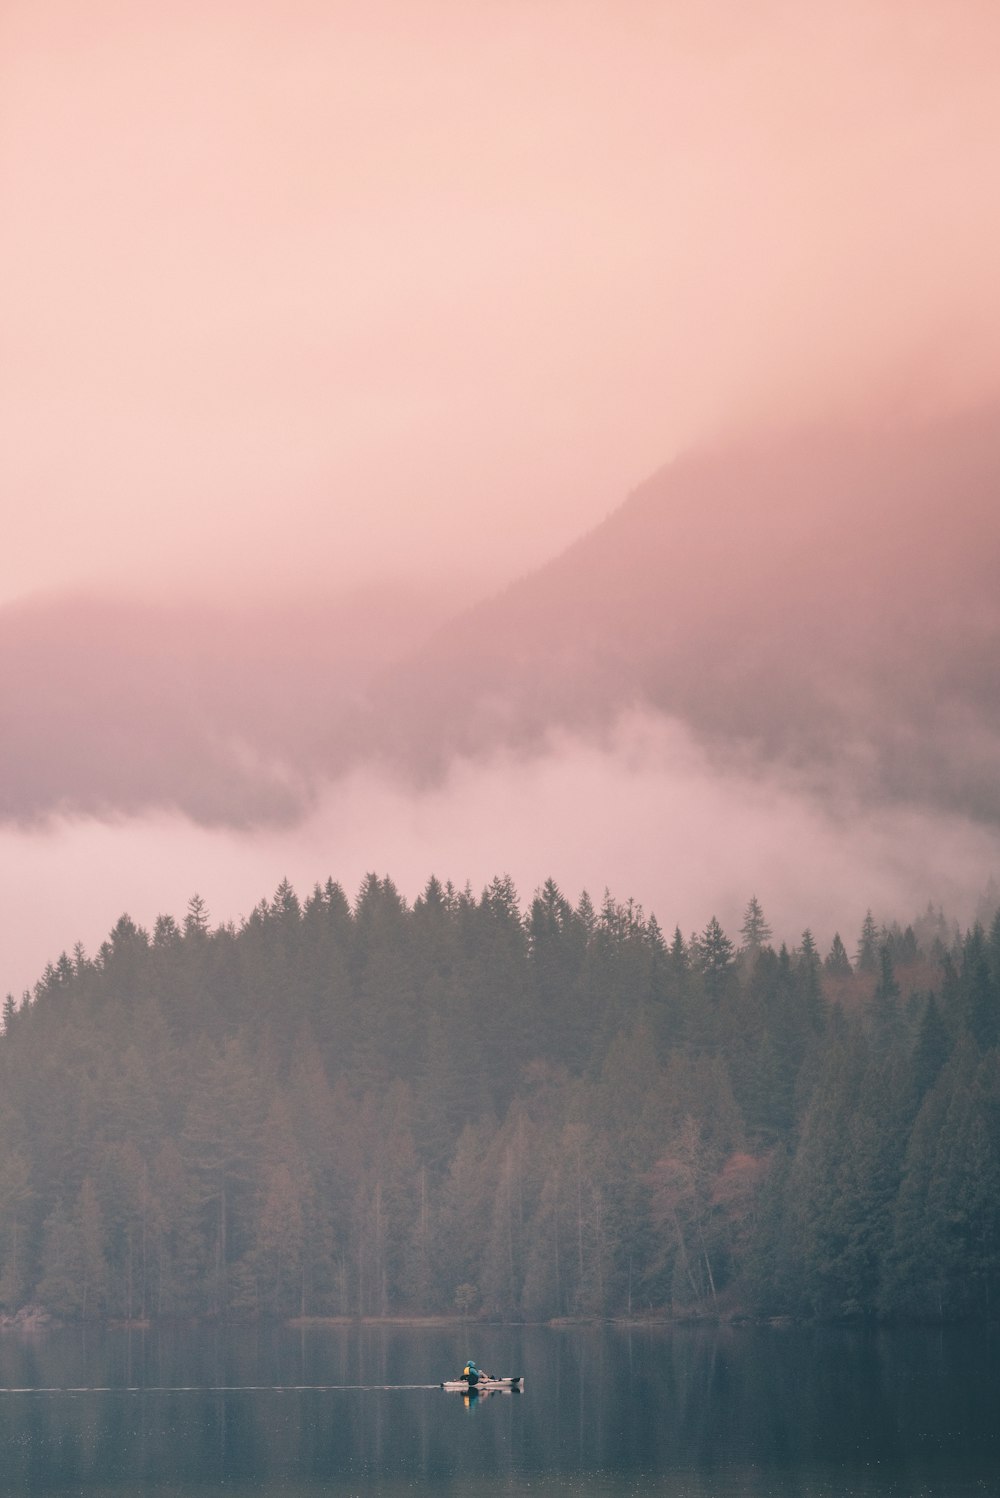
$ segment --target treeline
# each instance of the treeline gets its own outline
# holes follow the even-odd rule
[[[795,950],[775,949],[760,903],[750,900],[737,941],[713,918],[699,935],[670,937],[634,903],[570,904],[550,880],[523,911],[510,880],[497,879],[478,897],[432,880],[411,907],[388,880],[369,875],[352,904],[333,881],[301,902],[286,881],[240,925],[214,928],[196,896],[182,924],[163,916],[150,934],[123,916],[95,957],[63,955],[19,1006],[7,998],[0,1060],[0,1303],[10,1311],[32,1302],[68,1317],[363,1315],[452,1311],[526,1318],[675,1311],[939,1317],[992,1314],[1000,1299],[1000,912],[961,936],[932,911],[905,931],[866,920],[852,956],[838,935],[824,956],[807,930]]]

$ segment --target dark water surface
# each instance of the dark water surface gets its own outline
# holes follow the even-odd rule
[[[64,1331],[0,1337],[0,1492],[173,1497],[215,1494],[259,1498],[365,1495],[580,1495],[585,1498],[661,1495],[677,1498],[807,1498],[817,1495],[959,1498],[1000,1492],[1000,1335],[986,1329],[879,1331],[784,1328],[447,1328],[366,1327],[219,1331]],[[525,1391],[465,1401],[436,1387],[470,1356],[496,1373],[524,1373]]]

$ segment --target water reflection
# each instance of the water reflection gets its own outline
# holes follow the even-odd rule
[[[343,1328],[286,1329],[51,1332],[32,1339],[0,1337],[0,1429],[7,1491],[185,1495],[223,1487],[233,1495],[396,1492],[569,1493],[595,1498],[639,1492],[681,1498],[836,1495],[959,1495],[992,1492],[1000,1453],[993,1430],[999,1342],[996,1333],[917,1330],[882,1332],[754,1328]],[[439,1390],[438,1381],[458,1371],[470,1354],[498,1372],[525,1374],[525,1391],[469,1401]]]

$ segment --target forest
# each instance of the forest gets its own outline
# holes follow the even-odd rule
[[[808,929],[793,948],[776,944],[756,896],[733,937],[713,917],[699,934],[669,936],[634,902],[568,900],[550,879],[523,908],[510,879],[498,877],[478,896],[432,879],[411,905],[388,878],[369,874],[352,902],[332,879],[302,901],[286,880],[241,923],[215,926],[198,895],[181,921],[161,915],[151,933],[123,915],[95,956],[63,954],[19,1003],[7,996],[0,1050],[0,1304],[8,1315],[32,1306],[64,1319],[364,1317],[448,1314],[518,1320],[650,1315],[948,1319],[996,1315],[1000,1294],[1000,916],[994,889],[964,933],[932,907],[905,929],[867,919],[850,949],[838,934],[824,954]]]

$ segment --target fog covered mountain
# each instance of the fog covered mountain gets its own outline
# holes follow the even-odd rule
[[[551,751],[553,735],[601,740],[629,713],[677,721],[718,761],[787,771],[805,791],[936,807],[994,824],[1000,820],[1000,587],[1000,424],[989,411],[934,426],[779,434],[704,447],[668,464],[574,546],[498,594],[457,615],[444,594],[400,585],[349,599],[249,606],[238,611],[117,599],[39,598],[5,606],[0,617],[0,686],[7,709],[0,758],[0,818],[24,824],[57,812],[115,817],[162,807],[214,826],[291,822],[304,813],[323,784],[365,765],[423,783],[438,779],[456,759]]]
[[[441,629],[384,683],[371,724],[373,745],[430,771],[457,753],[477,755],[505,746],[531,752],[556,730],[601,735],[621,713],[639,711],[680,719],[718,755],[743,762],[785,765],[816,789],[940,806],[992,822],[1000,820],[1000,656],[1000,426],[993,411],[918,429],[812,432],[737,441],[684,455],[641,486],[607,520],[553,561]]]

